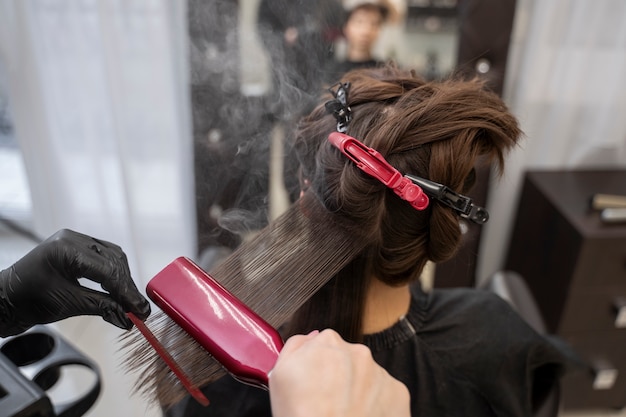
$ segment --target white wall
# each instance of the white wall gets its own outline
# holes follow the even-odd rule
[[[126,253],[136,284],[143,290],[148,280],[176,256],[195,256],[195,208],[190,108],[188,86],[187,29],[186,3],[182,1],[154,0],[1,0],[0,5],[0,54],[8,81],[16,138],[21,148],[32,201],[32,224],[39,236],[48,236],[58,229],[69,228],[119,244]],[[104,386],[100,400],[88,416],[129,416],[158,415],[156,408],[148,410],[146,401],[129,395],[134,379],[120,370],[117,338],[121,331],[97,317],[80,317],[57,324],[63,335],[99,363],[102,369]]]

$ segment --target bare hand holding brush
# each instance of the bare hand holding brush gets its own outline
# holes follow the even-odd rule
[[[341,338],[339,334],[332,330],[325,330],[320,333],[314,332],[305,336],[299,335],[291,337],[285,345],[269,378],[269,390],[273,417],[319,417],[350,416],[359,417],[410,416],[410,396],[406,386],[391,376],[373,360],[370,350],[365,345],[348,343]]]
[[[39,245],[9,268],[0,271],[0,337],[17,334],[26,330],[34,325],[54,322],[68,317],[82,315],[98,315],[117,327],[128,329],[132,327],[132,323],[126,316],[125,312],[131,311],[144,320],[150,313],[150,304],[139,292],[132,280],[126,256],[120,247],[112,243],[69,230],[64,229],[57,232]],[[78,279],[83,277],[99,283],[106,292],[97,291],[81,286]]]

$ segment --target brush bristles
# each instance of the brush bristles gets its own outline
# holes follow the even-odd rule
[[[251,240],[243,244],[210,274],[233,294],[272,325],[277,328],[284,324],[306,301],[358,254],[362,251],[366,241],[353,224],[349,226],[327,211],[313,195],[306,193],[290,209],[264,229]],[[125,368],[131,372],[138,372],[137,390],[148,398],[156,399],[165,409],[182,399],[186,393],[182,385],[136,329],[125,335],[121,349],[126,353]],[[185,371],[190,375],[192,383],[200,387],[214,381],[224,374],[218,363],[192,338],[163,313],[154,313],[147,323]]]

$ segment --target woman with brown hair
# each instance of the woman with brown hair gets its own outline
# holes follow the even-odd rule
[[[367,345],[377,363],[409,388],[413,416],[530,416],[535,402],[557,379],[573,357],[565,345],[537,334],[502,300],[492,293],[471,288],[423,291],[418,280],[427,262],[442,262],[453,256],[461,241],[463,221],[486,222],[486,210],[473,206],[465,195],[474,183],[474,167],[480,163],[492,163],[501,171],[507,151],[516,145],[522,133],[515,118],[497,95],[487,91],[479,81],[455,81],[427,82],[411,72],[389,66],[381,68],[361,69],[347,73],[342,80],[298,126],[293,144],[300,163],[300,185],[305,194],[314,194],[325,209],[341,221],[359,227],[359,245],[364,248],[301,307],[283,329],[283,337],[330,327],[346,340]],[[212,403],[206,410],[190,402],[184,415],[271,415],[267,393],[225,377],[204,388]],[[304,275],[293,279],[306,280]]]

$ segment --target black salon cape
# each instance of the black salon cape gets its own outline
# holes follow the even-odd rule
[[[455,289],[436,289],[428,294],[416,287],[412,291],[413,296],[409,313],[395,325],[382,332],[366,336],[365,342],[371,349],[375,360],[410,389],[412,416],[464,416],[482,417],[486,416],[532,416],[533,393],[540,396],[555,383],[564,371],[579,364],[576,355],[560,339],[543,337],[536,332],[504,301],[493,293],[484,290],[463,288]],[[227,376],[202,389],[211,403],[206,409],[189,398],[168,413],[168,417],[223,416],[271,416],[268,392],[242,384]]]

